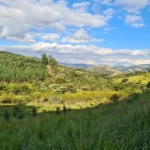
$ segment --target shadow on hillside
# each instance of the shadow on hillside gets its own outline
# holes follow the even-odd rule
[[[89,112],[100,110],[100,113],[103,114],[107,114],[111,113],[116,105],[125,104],[129,105],[132,104],[136,103],[140,97],[144,96],[148,91],[147,91],[140,94],[135,93],[130,95],[125,99],[121,101],[118,100],[117,97],[111,100],[110,103],[101,103],[95,106],[91,107],[84,108],[78,109],[67,108],[67,107],[62,104],[62,108],[58,107],[54,108],[57,110],[53,111],[46,111],[46,110],[42,112],[38,113],[37,112],[40,107],[36,107],[36,110],[34,105],[32,106],[28,106],[24,103],[25,104],[1,104],[0,107],[0,117],[4,117],[5,112],[7,111],[12,118],[16,116],[13,115],[17,108],[19,110],[18,113],[19,114],[20,112],[23,116],[23,118],[34,117],[34,116],[38,117],[42,116],[46,114],[53,115],[60,115],[72,113],[75,114],[79,114]],[[43,107],[42,105],[41,107]]]

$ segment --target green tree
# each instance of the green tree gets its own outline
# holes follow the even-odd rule
[[[41,55],[42,57],[42,63],[45,65],[49,64],[48,63],[48,59],[46,54],[45,53]]]
[[[50,55],[49,57],[48,64],[52,66],[53,67],[57,65],[59,63]]]

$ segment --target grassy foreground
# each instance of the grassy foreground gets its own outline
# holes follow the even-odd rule
[[[146,150],[150,149],[150,139],[149,141],[150,133],[150,93],[148,92],[141,95],[128,97],[127,100],[120,102],[116,102],[109,104],[101,105],[97,107],[84,109],[80,110],[73,110],[66,113],[60,112],[62,113],[58,115],[53,112],[47,113],[42,113],[35,117],[32,117],[32,115],[28,114],[26,116],[23,120],[19,120],[12,116],[8,122],[3,119],[2,116],[6,108],[11,114],[12,110],[12,106],[8,106],[6,105],[0,106],[0,113],[1,117],[0,122],[0,150]],[[31,109],[29,108],[25,108],[26,111]]]

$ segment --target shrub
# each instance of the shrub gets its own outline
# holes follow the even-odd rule
[[[117,102],[119,100],[120,96],[121,95],[113,94],[110,99],[110,101]]]
[[[126,78],[125,77],[122,81],[122,83],[124,83],[128,82],[128,79]]]
[[[5,98],[7,99],[2,100],[2,103],[12,103],[12,100],[9,98]]]

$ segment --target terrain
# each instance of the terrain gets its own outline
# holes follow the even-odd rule
[[[122,73],[134,73],[138,71],[140,72],[144,72],[147,71],[147,70],[150,66],[150,64],[143,64],[131,66],[107,66],[108,65],[99,66],[87,64],[73,64],[61,63],[61,65],[72,68],[79,68],[83,69],[96,70],[98,72],[102,72],[102,68],[107,71],[104,71],[104,73],[107,72],[105,73],[109,75],[109,72],[111,75],[112,71],[111,73],[110,69],[114,72],[116,72],[115,76],[116,75]]]
[[[149,91],[150,87],[150,73],[148,68],[145,72],[125,73],[118,72],[115,76],[115,71],[110,67],[106,66],[95,69],[69,68],[58,63],[53,57],[42,54],[41,59],[32,58],[7,52],[0,51],[0,134],[0,148],[3,150],[17,150],[24,149],[28,150],[43,149],[68,149],[82,150],[89,149],[102,150],[100,149],[113,150],[146,150],[150,149],[150,143],[149,138],[150,132],[149,128],[150,124],[150,95]]]
[[[103,75],[110,75],[114,76],[115,75],[121,74],[123,73],[110,67],[105,65],[106,66],[101,66],[93,67],[88,69],[86,69],[90,71],[97,72]]]
[[[133,73],[139,71],[139,72],[143,72],[147,71],[147,70],[150,66],[150,64],[139,64],[141,65],[127,66],[113,66],[113,68],[117,70],[125,73],[125,72],[129,72]]]

